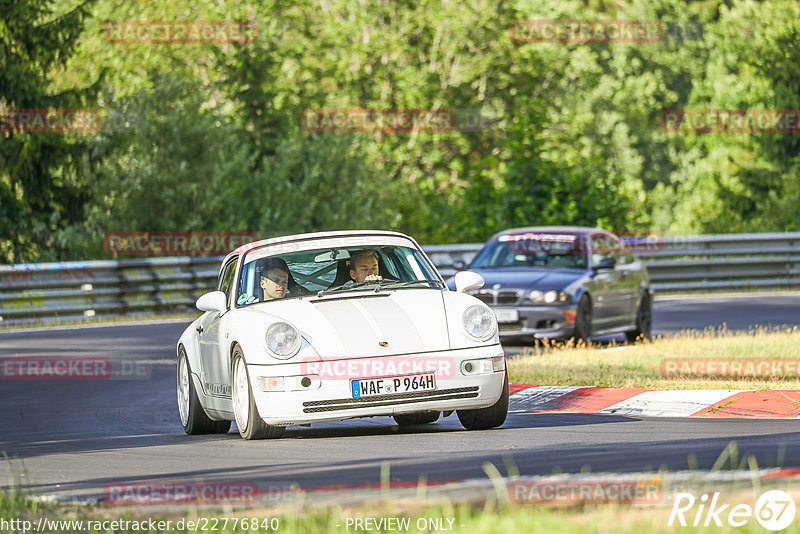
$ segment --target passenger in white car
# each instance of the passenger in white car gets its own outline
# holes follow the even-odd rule
[[[289,270],[285,261],[280,258],[266,258],[258,262],[256,269],[260,274],[260,286],[263,292],[263,296],[261,301],[265,301],[283,298],[285,298],[289,282]]]

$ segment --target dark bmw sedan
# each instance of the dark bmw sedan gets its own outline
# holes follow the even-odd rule
[[[477,272],[486,280],[485,286],[471,293],[491,306],[497,318],[501,337],[533,337],[537,338],[589,340],[593,336],[624,333],[629,341],[650,337],[652,320],[652,294],[645,265],[631,254],[616,235],[605,230],[585,227],[529,227],[507,230],[493,235],[469,265],[456,265],[457,269]],[[447,283],[453,289],[453,279]]]

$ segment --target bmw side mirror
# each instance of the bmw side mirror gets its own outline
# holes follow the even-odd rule
[[[598,262],[594,267],[596,271],[614,269],[616,265],[616,258],[612,257],[605,257]]]
[[[453,268],[457,271],[462,271],[466,270],[467,266],[466,262],[462,259],[458,259],[453,262]]]
[[[455,274],[454,280],[457,292],[461,292],[464,293],[468,291],[479,289],[485,284],[483,277],[477,273],[469,271],[462,271]]]
[[[221,313],[227,311],[227,299],[225,294],[221,291],[212,291],[201,296],[196,302],[196,307],[201,311],[216,311]]]

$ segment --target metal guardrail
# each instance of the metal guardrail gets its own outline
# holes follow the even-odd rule
[[[647,252],[638,255],[646,264],[654,290],[741,289],[763,287],[800,286],[800,232],[786,233],[720,234],[710,235],[664,237],[662,250]]]
[[[40,323],[61,320],[81,319],[86,317],[149,314],[154,312],[183,311],[193,307],[197,297],[215,286],[221,257],[165,257],[137,260],[70,262],[0,266],[0,324]]]
[[[221,256],[209,257],[170,257],[117,261],[94,261],[12,265],[0,266],[0,324],[42,323],[91,317],[146,314],[193,309],[197,297],[215,286]],[[800,232],[763,234],[725,234],[660,238],[636,254],[646,263],[654,290],[736,289],[759,287],[800,286]],[[425,250],[444,276],[451,276],[456,272],[452,264],[457,260],[470,261],[481,247],[481,243],[425,246]]]

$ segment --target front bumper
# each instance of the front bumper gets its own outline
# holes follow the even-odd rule
[[[514,309],[518,311],[519,319],[514,322],[498,322],[499,333],[500,337],[527,336],[532,336],[538,339],[548,338],[553,339],[565,339],[573,336],[575,327],[575,318],[578,307],[574,304],[558,306],[507,306],[503,307],[493,306],[492,310],[505,309]]]
[[[357,398],[352,397],[350,380],[370,376],[334,376],[327,372],[320,372],[326,362],[302,363],[292,363],[279,365],[248,365],[251,387],[259,413],[265,422],[272,425],[286,426],[361,417],[384,416],[424,411],[443,411],[489,407],[498,400],[502,392],[505,370],[477,375],[464,375],[461,369],[463,361],[495,357],[505,355],[500,344],[488,346],[411,355],[400,355],[380,358],[386,361],[394,359],[401,361],[405,358],[445,361],[452,366],[452,372],[444,373],[437,372],[435,391],[399,393]],[[270,377],[286,377],[287,389],[300,388],[293,391],[263,391],[259,385],[259,379],[263,382]],[[348,363],[356,365],[364,363],[365,358],[353,358],[344,360],[334,360],[345,368]],[[302,377],[312,377],[307,387],[302,386]]]

